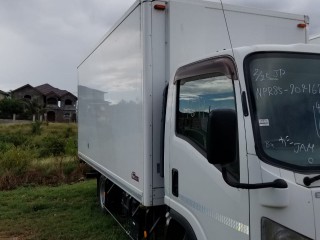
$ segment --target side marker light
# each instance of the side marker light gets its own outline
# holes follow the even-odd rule
[[[305,23],[300,23],[296,25],[298,26],[296,27],[301,28],[306,28],[307,24]]]
[[[161,4],[156,4],[155,6],[154,4],[154,9],[158,10],[162,10],[162,11],[166,9],[166,6]]]

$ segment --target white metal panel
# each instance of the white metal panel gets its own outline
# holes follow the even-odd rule
[[[217,51],[231,48],[230,39],[233,47],[248,46],[255,44],[282,44],[303,43],[307,43],[307,29],[298,28],[296,24],[305,22],[305,16],[301,15],[284,13],[247,8],[229,5],[224,5],[225,16],[222,11],[222,7],[220,3],[201,1],[189,1],[173,0],[168,3],[169,14],[168,18],[169,28],[168,37],[170,66],[169,75],[171,78],[178,67],[194,60],[202,58]],[[226,23],[229,25],[227,30]]]
[[[240,11],[241,8],[230,7],[225,9],[226,18],[233,47],[249,46],[255,44],[282,44],[305,43],[307,42],[306,33],[306,28],[298,28],[296,24],[304,22],[304,16],[284,14],[280,13],[267,15],[269,13],[256,10],[251,12],[247,11]]]
[[[319,230],[320,222],[320,214],[319,216],[320,208],[320,188],[319,187],[311,189],[313,201],[314,207],[315,218],[316,234],[316,238],[314,239],[320,239],[320,228]]]
[[[310,37],[309,43],[314,44],[320,44],[320,35],[317,35]]]
[[[249,116],[244,117],[244,123],[246,139],[245,144],[247,153],[255,153],[255,147],[253,135],[253,130],[251,120],[251,113],[250,111],[248,112]],[[246,92],[247,106],[249,110],[249,101],[247,88],[246,83],[244,77],[244,71],[243,67],[239,65],[237,69],[238,70],[239,82],[241,87],[241,91],[242,91]],[[235,60],[238,64],[243,62],[243,55],[241,55],[237,50],[233,51],[233,52]],[[252,173],[257,174],[257,170]],[[250,166],[251,164],[252,163],[247,164]]]
[[[110,177],[113,175],[118,176],[120,180],[116,183],[130,192],[141,201],[144,184],[144,144],[143,80],[143,67],[141,37],[142,33],[141,28],[141,7],[139,5],[126,17],[85,61],[79,66],[79,153],[94,161],[94,165],[101,167],[102,173]]]
[[[175,168],[179,170],[179,198],[174,197],[169,191],[170,200],[170,206],[174,209],[179,209],[180,213],[184,215],[190,223],[194,223],[193,227],[197,235],[203,231],[206,237],[201,237],[198,235],[199,239],[212,239],[213,235],[217,239],[249,239],[249,210],[248,191],[240,189],[233,188],[227,185],[224,181],[219,170],[214,166],[208,163],[207,159],[197,151],[187,142],[171,133],[170,152],[170,169],[167,174],[171,175],[171,169]],[[246,162],[245,157],[240,158]],[[200,226],[202,228],[195,228]],[[233,226],[239,226],[236,228]]]
[[[288,184],[288,189],[281,189],[269,188],[250,191],[250,233],[251,239],[260,239],[261,235],[261,218],[265,217],[293,230],[311,238],[311,239],[315,239],[314,217],[311,191],[304,187],[295,184],[295,183],[292,179],[284,178]],[[273,168],[273,170],[263,163],[262,173],[266,180],[265,182],[286,176],[279,176],[279,169]],[[249,162],[255,162],[259,161],[258,157],[249,155]],[[250,171],[259,171],[259,168],[253,169],[250,166]],[[278,201],[279,205],[271,205],[276,201]],[[255,179],[256,182],[262,182],[258,179]],[[265,167],[269,168],[267,172],[264,168]],[[268,199],[273,201],[268,201]]]
[[[170,1],[168,5],[169,17],[169,30],[168,35],[170,67],[169,74],[172,77],[177,68],[182,65],[192,61],[195,59],[201,58],[217,51],[231,48],[223,14],[221,10],[221,5],[217,3],[203,2],[190,2]]]
[[[152,77],[152,62],[151,41],[152,43],[151,34],[151,2],[146,2],[141,5],[143,17],[142,18],[142,35],[143,57],[143,117],[143,133],[144,137],[143,146],[144,162],[143,173],[145,181],[144,181],[143,204],[146,206],[151,206],[152,204],[152,164],[152,141]]]
[[[163,176],[161,176],[162,167],[160,162],[161,152],[161,132],[162,128],[161,123],[163,103],[163,92],[165,88],[166,84],[166,78],[165,74],[166,70],[165,66],[166,62],[166,43],[165,45],[166,37],[166,18],[167,14],[166,11],[157,10],[152,7],[157,4],[166,4],[161,2],[153,2],[151,11],[152,17],[152,26],[151,28],[152,44],[152,109],[153,117],[152,115],[153,129],[152,127],[153,135],[153,188],[164,188],[164,183]],[[163,202],[163,194],[161,197]]]
[[[298,21],[302,22],[306,21],[304,20],[309,18],[305,16],[300,14],[298,14],[288,13],[270,10],[264,9],[262,9],[244,6],[234,5],[227,4],[223,4],[224,8],[224,10],[228,11],[237,12],[241,12],[241,13],[254,15],[261,16],[266,16],[271,17],[277,19],[289,19]]]
[[[167,120],[171,119],[169,127],[170,131],[165,130],[169,136],[166,135],[166,147],[167,155],[170,159],[170,163],[165,165],[166,173],[165,177],[166,181],[166,203],[185,217],[193,228],[198,239],[249,239],[249,211],[248,190],[238,189],[228,186],[223,179],[220,171],[214,165],[210,164],[206,158],[189,143],[176,135],[175,131],[176,105],[176,98],[177,90],[174,86],[170,94]],[[171,186],[171,174],[173,167],[179,171],[179,197],[173,196]],[[239,152],[242,165],[243,163],[241,180],[247,183],[247,171],[243,169],[247,166],[246,150],[244,146]],[[236,97],[238,102],[237,106],[237,110],[239,118],[243,119],[240,88],[238,81],[235,84]],[[241,134],[239,142],[245,141],[244,130],[244,122],[240,120],[238,125],[239,133]],[[225,51],[223,55],[229,55],[232,51]]]

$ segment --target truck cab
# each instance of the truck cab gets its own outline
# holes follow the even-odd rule
[[[236,48],[219,52],[215,55],[180,67],[169,85],[166,115],[165,148],[165,203],[170,206],[173,218],[178,220],[181,214],[187,221],[194,232],[188,235],[201,239],[320,239],[320,219],[317,213],[320,209],[320,179],[319,175],[320,165],[320,82],[320,47],[303,44],[285,46],[263,45]]]

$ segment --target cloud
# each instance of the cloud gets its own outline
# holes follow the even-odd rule
[[[17,0],[13,1],[0,1],[0,50],[1,54],[0,59],[0,89],[8,91],[19,87],[27,83],[35,86],[44,83],[48,83],[56,87],[66,89],[72,92],[76,93],[77,89],[77,67],[84,58],[109,29],[127,9],[133,1],[81,0],[73,0],[69,1],[59,0],[52,1],[48,0],[29,0],[27,4],[22,0]]]
[[[77,67],[114,24],[125,12],[135,0],[128,0],[124,1],[112,0],[31,0],[9,0],[1,0],[0,5],[0,53],[0,90],[6,90],[15,89],[27,83],[36,86],[44,83],[48,83],[59,88],[63,88],[75,93],[77,89]],[[270,0],[266,1],[248,0],[223,0],[224,3],[295,13],[306,14],[310,16],[310,34],[320,33],[320,0],[314,0]]]

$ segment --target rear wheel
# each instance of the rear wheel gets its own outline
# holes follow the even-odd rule
[[[105,213],[107,212],[105,206],[106,208],[106,181],[107,181],[106,177],[105,177],[101,175],[98,182],[98,191],[99,203],[101,211]]]

